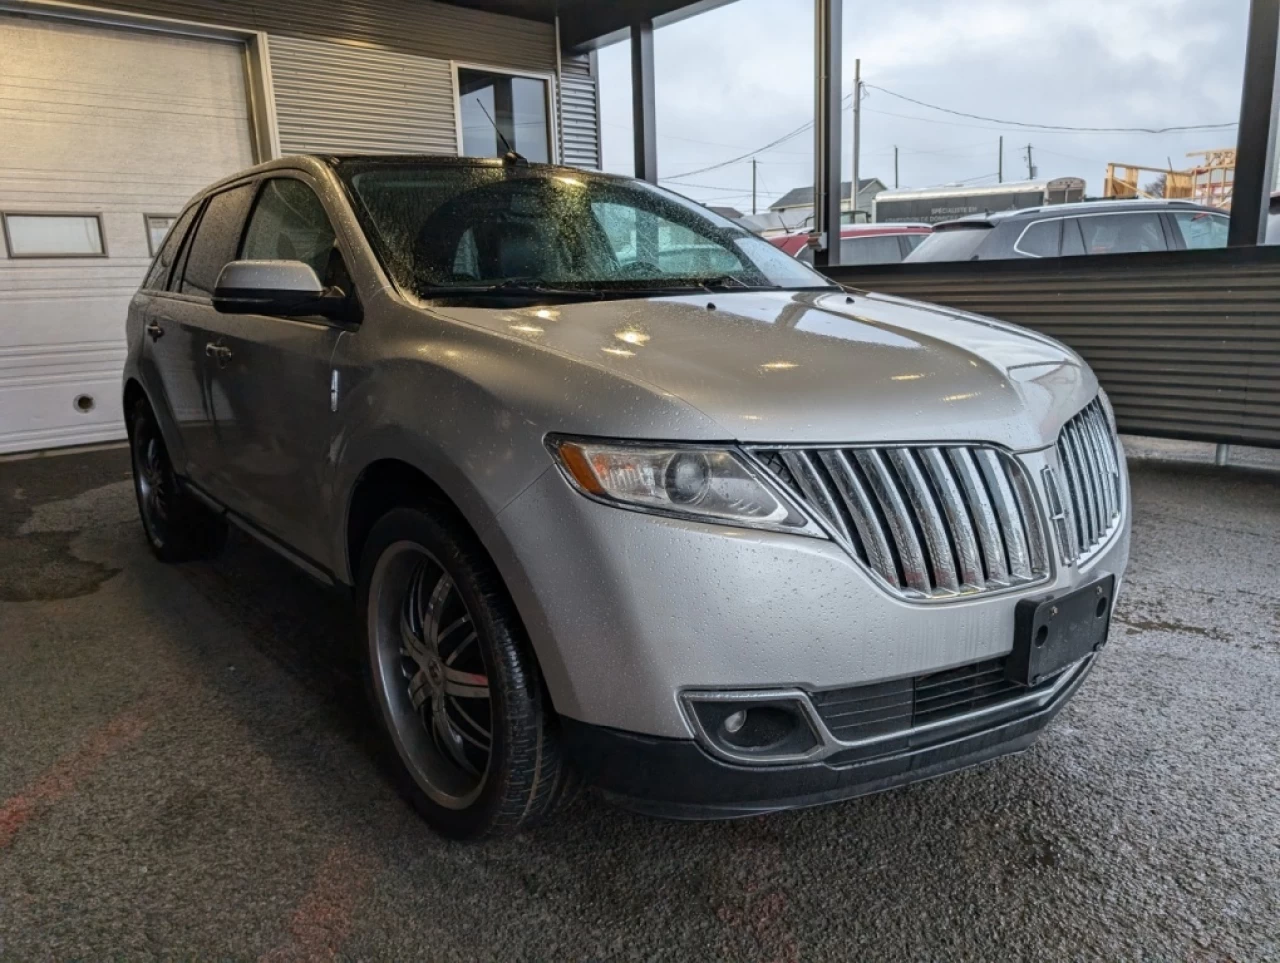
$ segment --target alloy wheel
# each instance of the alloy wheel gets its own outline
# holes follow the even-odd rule
[[[379,703],[401,756],[421,790],[440,805],[453,809],[467,808],[478,798],[488,776],[493,748],[493,711],[487,666],[473,616],[449,572],[425,549],[413,542],[398,542],[388,547],[376,565],[371,582],[369,614],[369,637]]]

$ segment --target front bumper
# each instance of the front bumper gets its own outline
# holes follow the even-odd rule
[[[790,689],[810,693],[917,676],[1006,656],[1012,650],[1018,601],[1068,592],[1107,571],[1121,577],[1128,560],[1130,511],[1112,538],[1080,566],[1057,563],[1051,580],[1021,589],[939,603],[909,602],[884,590],[841,547],[831,541],[666,518],[606,506],[580,496],[555,469],[550,469],[501,513],[489,544],[526,625],[557,713],[567,719],[646,736],[691,741],[696,734],[680,698],[689,691]],[[1039,481],[1046,452],[1019,455],[1043,502]]]
[[[1093,656],[1071,670],[1069,680],[1045,703],[995,715],[943,732],[936,732],[916,743],[871,756],[854,753],[833,756],[820,762],[786,766],[738,766],[708,754],[693,740],[665,739],[564,720],[564,744],[571,763],[615,804],[650,815],[682,819],[735,818],[782,810],[815,806],[870,794],[952,773],[1027,749],[1083,682],[1093,664]]]

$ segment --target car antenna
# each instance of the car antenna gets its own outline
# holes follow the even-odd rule
[[[483,103],[477,101],[477,105],[493,127],[496,134],[506,151],[503,157],[504,164],[511,166],[527,166],[529,161],[514,149]]]

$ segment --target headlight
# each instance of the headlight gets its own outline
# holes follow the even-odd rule
[[[705,521],[825,537],[823,532],[773,485],[731,449],[667,447],[550,438],[547,443],[568,480],[584,494],[601,501],[638,510]]]

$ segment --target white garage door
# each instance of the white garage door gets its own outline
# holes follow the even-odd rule
[[[0,250],[0,453],[113,440],[125,435],[119,401],[126,312],[169,218],[203,185],[253,163],[243,45],[142,31],[0,15],[0,214],[4,228]]]

